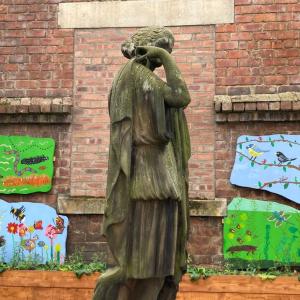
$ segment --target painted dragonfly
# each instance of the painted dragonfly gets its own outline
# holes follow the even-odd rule
[[[275,227],[277,227],[281,226],[283,222],[290,223],[286,221],[292,216],[290,215],[286,216],[284,211],[277,212],[279,211],[274,211],[270,217],[269,216],[268,221],[273,222],[275,222]]]

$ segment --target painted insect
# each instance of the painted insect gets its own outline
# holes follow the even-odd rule
[[[282,223],[287,222],[288,224],[287,220],[292,216],[286,216],[284,211],[279,211],[281,212],[275,211],[274,211],[270,217],[269,216],[268,221],[273,222],[275,222],[275,227],[278,227],[282,225]]]
[[[6,239],[5,241],[4,236],[0,236],[0,247],[4,246],[6,242]]]
[[[36,230],[42,230],[43,228],[42,224],[42,220],[37,220],[39,221],[34,221],[34,225],[33,225]]]
[[[30,165],[34,164],[38,164],[42,162],[47,161],[49,158],[46,156],[42,155],[40,156],[33,157],[27,158],[25,158],[21,160],[21,164]]]
[[[25,208],[26,207],[22,206],[19,208],[14,208],[12,207],[10,211],[11,215],[12,213],[14,217],[21,222],[22,222],[22,221],[25,217]]]
[[[238,242],[241,244],[244,242],[241,237],[238,237],[237,239],[237,243]]]
[[[64,225],[64,220],[61,216],[57,216],[55,219],[55,222],[56,234],[62,234],[64,230],[65,226]]]

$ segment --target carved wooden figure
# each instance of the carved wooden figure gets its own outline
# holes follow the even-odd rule
[[[140,29],[127,41],[122,46],[122,53],[130,60],[119,72],[113,83],[109,99],[109,110],[111,123],[110,147],[107,186],[107,204],[103,229],[112,253],[116,261],[116,267],[110,269],[100,277],[95,289],[94,300],[168,300],[175,299],[179,283],[186,269],[186,243],[188,232],[188,160],[190,156],[190,144],[187,124],[183,109],[190,103],[189,91],[175,62],[170,54],[174,44],[174,37],[170,31],[162,27],[150,27]],[[154,68],[164,66],[166,77],[166,83],[153,73]]]

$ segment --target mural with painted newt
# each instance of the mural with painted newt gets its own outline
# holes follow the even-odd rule
[[[235,268],[244,268],[250,265],[257,267],[266,268],[274,266],[287,265],[300,266],[300,211],[288,206],[273,202],[240,198],[234,198],[228,207],[227,216],[224,220],[224,257],[225,261]]]
[[[50,138],[36,138],[28,136],[0,136],[0,194],[27,194],[37,192],[47,192],[51,189],[53,173],[53,162],[55,146],[54,140]]]

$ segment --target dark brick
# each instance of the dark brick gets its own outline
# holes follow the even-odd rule
[[[229,87],[228,90],[228,95],[247,95],[251,93],[250,88],[248,87]]]
[[[278,87],[278,91],[279,93],[288,92],[300,92],[300,86],[296,85],[289,85],[287,86],[280,86]]]
[[[277,87],[275,86],[256,86],[255,89],[255,93],[258,94],[272,94],[277,93]]]

